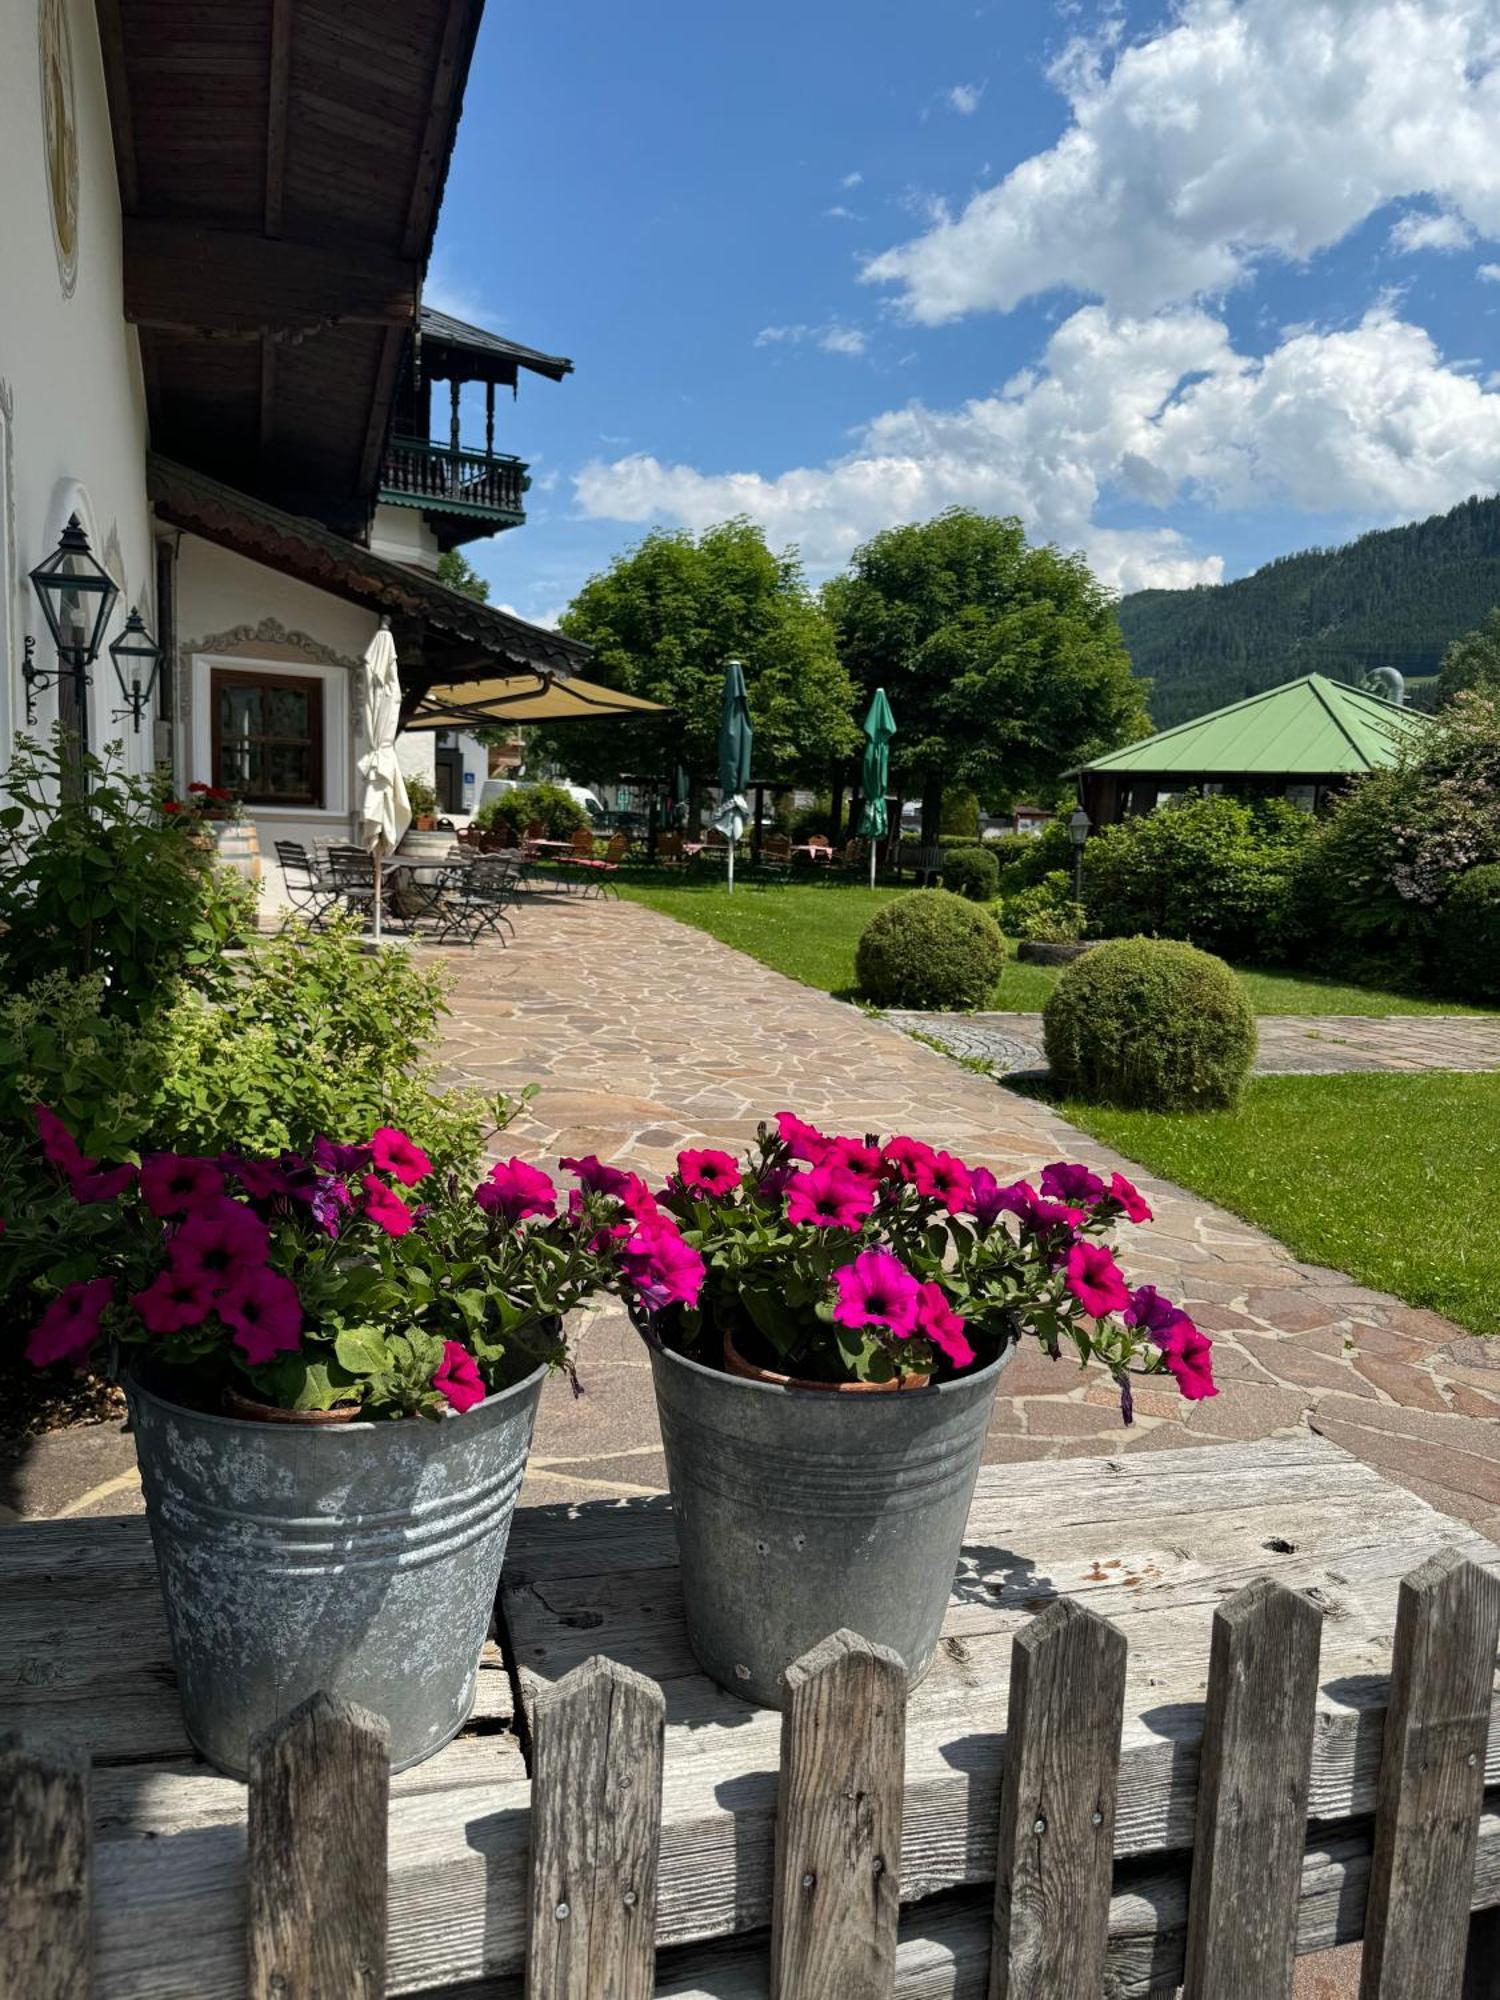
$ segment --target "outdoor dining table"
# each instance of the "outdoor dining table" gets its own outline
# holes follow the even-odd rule
[[[1314,1434],[1249,1444],[985,1467],[981,1473],[935,1665],[908,1700],[897,1995],[981,1994],[988,1960],[1013,1641],[1061,1595],[1109,1619],[1128,1641],[1107,1990],[1119,1998],[1170,1991],[1180,1981],[1213,1611],[1261,1575],[1311,1597],[1324,1612],[1298,1943],[1306,1951],[1360,1935],[1399,1579],[1450,1548],[1500,1574],[1500,1549]],[[666,1695],[665,1789],[657,1896],[658,1996],[718,2000],[755,1994],[771,1910],[782,1716],[720,1691],[696,1666],[686,1636],[670,1503],[662,1496],[517,1510],[501,1587],[496,1641],[485,1650],[468,1728],[434,1758],[392,1779],[389,1813],[389,1992],[519,1992],[527,1945],[530,1719],[559,1677],[597,1653],[650,1677]],[[93,1758],[95,2000],[227,2000],[245,1993],[246,1790],[197,1758],[184,1732],[145,1521],[127,1515],[0,1527],[0,1729],[35,1731]],[[1474,1907],[1500,1904],[1500,1794],[1490,1794],[1480,1825]],[[1500,1702],[1491,1716],[1486,1782],[1500,1784]]]

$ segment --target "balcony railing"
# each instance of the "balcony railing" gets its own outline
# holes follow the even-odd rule
[[[513,456],[452,447],[432,441],[397,437],[391,438],[381,473],[379,498],[385,503],[419,507],[426,510],[501,519],[513,524],[524,520],[523,497],[529,485],[527,464]]]

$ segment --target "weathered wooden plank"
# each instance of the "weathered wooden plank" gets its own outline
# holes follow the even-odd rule
[[[251,1746],[248,1817],[248,2000],[384,2000],[386,1985],[388,1727],[383,1718],[318,1693]]]
[[[192,334],[252,337],[278,330],[307,332],[332,319],[379,324],[410,323],[421,276],[414,262],[366,247],[355,252],[204,225],[135,216],[126,218],[125,315],[133,324]]]
[[[778,1793],[770,1982],[771,2000],[886,2000],[893,1990],[897,1941],[907,1685],[904,1665],[896,1653],[841,1630],[786,1670]]]
[[[1322,1612],[1305,1597],[1263,1579],[1238,1593],[1215,1612],[1197,1808],[1184,2000],[1291,2000],[1318,1681]]]
[[[87,1762],[72,1750],[15,1734],[0,1736],[0,2000],[90,2000],[92,1959],[90,1854],[91,1844]]]
[[[530,1914],[527,1960],[528,2000],[651,2000],[655,1982],[655,1938],[664,1720],[663,1696],[654,1684],[611,1660],[596,1657],[575,1670],[539,1702],[534,1715]]]
[[[1011,1705],[1000,1826],[989,2000],[1054,2000],[1098,1991],[1106,1958],[1119,1746],[1123,1716],[1127,1646],[1124,1636],[1104,1620],[1065,1598],[1048,1607],[1014,1642]]]
[[[1462,1980],[1471,1881],[1484,1781],[1484,1758],[1500,1622],[1500,1580],[1450,1553],[1432,1557],[1402,1583],[1397,1617],[1362,1968],[1361,2000],[1448,2000]]]

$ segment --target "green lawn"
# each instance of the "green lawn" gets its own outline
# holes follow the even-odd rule
[[[621,872],[620,894],[699,928],[781,972],[822,990],[852,998],[856,941],[872,914],[899,891],[843,881],[738,886],[731,897],[720,878],[669,875],[640,868]],[[1322,1015],[1457,1014],[1483,1011],[1454,1002],[1437,1002],[1284,973],[1242,971],[1256,1013]],[[1041,1009],[1058,975],[1054,970],[1011,962],[993,1004],[1010,1012]]]
[[[1500,1075],[1429,1074],[1406,1076],[1275,1077],[1253,1080],[1238,1112],[1191,1115],[1114,1111],[1070,1101],[1057,1105],[1067,1118],[1130,1158],[1270,1232],[1302,1259],[1349,1272],[1356,1280],[1445,1314],[1477,1333],[1500,1335]]]

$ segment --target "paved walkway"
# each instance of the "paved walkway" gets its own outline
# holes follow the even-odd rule
[[[1500,1072],[1500,1016],[1263,1016],[1258,1020],[1259,1044],[1254,1073],[1259,1075],[1373,1073],[1406,1073],[1435,1070],[1471,1072]],[[1016,1012],[957,1014],[892,1010],[886,1017],[905,1031],[928,1036],[961,1057],[984,1063],[996,1074],[1045,1069],[1041,1014]]]
[[[447,1041],[454,1077],[513,1093],[534,1080],[541,1091],[501,1144],[535,1158],[592,1151],[662,1177],[685,1143],[749,1141],[759,1119],[787,1106],[833,1131],[914,1131],[1012,1178],[1064,1156],[1126,1166],[1040,1105],[958,1065],[888,1024],[786,979],[694,930],[629,903],[570,900],[526,905],[513,946],[451,954],[457,977]],[[1122,1430],[1111,1385],[1028,1348],[1009,1365],[988,1448],[992,1461],[1124,1453],[1284,1434],[1309,1424],[1437,1505],[1500,1540],[1500,1344],[1464,1336],[1450,1322],[1293,1258],[1287,1250],[1218,1208],[1130,1168],[1157,1210],[1153,1226],[1129,1233],[1131,1273],[1183,1300],[1214,1341],[1222,1395],[1197,1407],[1183,1404],[1167,1381],[1138,1393],[1136,1427]],[[638,1341],[618,1312],[584,1317],[576,1330],[585,1393],[575,1400],[562,1380],[547,1388],[528,1483],[534,1501],[657,1491],[665,1484],[648,1369]],[[100,1425],[65,1433],[0,1463],[0,1503],[23,1515],[116,1511],[136,1504],[129,1440]]]

